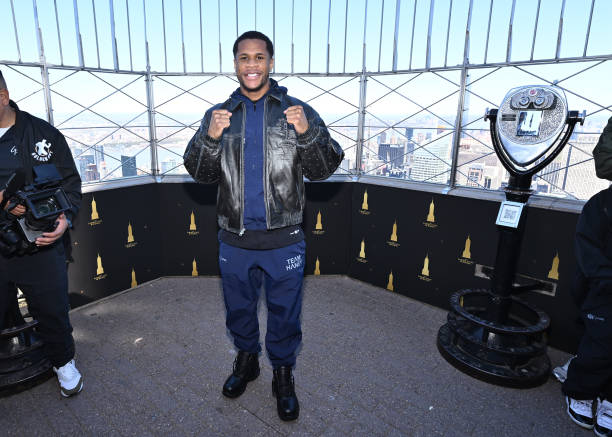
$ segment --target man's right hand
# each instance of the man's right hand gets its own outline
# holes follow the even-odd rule
[[[26,210],[25,206],[21,205],[17,205],[17,206],[13,208],[10,212],[12,214],[16,216],[21,216],[25,214]],[[0,192],[0,204],[3,200],[4,190],[3,190],[1,191]],[[7,201],[7,204],[4,209],[7,210],[9,205]]]
[[[224,130],[230,126],[230,118],[232,113],[226,110],[221,109],[219,110],[213,110],[209,126],[208,133],[207,131],[208,136],[216,140],[220,138]]]

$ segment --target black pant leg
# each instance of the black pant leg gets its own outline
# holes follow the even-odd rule
[[[69,316],[68,286],[66,265],[63,247],[61,241],[34,254],[14,259],[12,265],[15,282],[25,295],[31,315],[40,323],[38,333],[45,345],[45,351],[52,364],[56,367],[61,367],[74,357],[74,344]]]
[[[597,308],[593,308],[583,311],[583,317],[585,328],[585,332],[580,342],[576,358],[572,360],[568,369],[568,375],[562,389],[565,394],[576,399],[593,399],[599,396],[609,396],[612,383],[612,304],[606,304]]]

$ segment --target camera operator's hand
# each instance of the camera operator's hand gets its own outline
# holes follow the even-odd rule
[[[61,237],[64,233],[68,227],[68,223],[64,214],[62,213],[58,218],[57,222],[57,226],[54,231],[44,233],[39,237],[35,241],[36,245],[40,247],[49,245],[53,243]]]
[[[9,211],[8,210],[9,203],[7,201],[7,205],[5,206],[5,210],[16,216],[21,216],[26,212],[26,208],[22,205],[18,205]],[[0,191],[0,204],[3,200],[3,198],[4,190]]]

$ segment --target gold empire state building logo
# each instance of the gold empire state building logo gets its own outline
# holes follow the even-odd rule
[[[131,274],[131,288],[136,287],[138,284],[136,278],[136,274],[134,269],[133,267]]]
[[[363,199],[360,211],[360,213],[364,215],[368,215],[370,214],[368,202],[368,197],[367,188],[364,192]]]
[[[427,221],[423,222],[424,226],[428,227],[429,228],[435,228],[438,226],[435,221],[435,205],[432,197],[431,203],[429,204],[429,208],[426,220]]]
[[[319,210],[317,214],[317,217],[314,231],[313,232],[314,235],[323,235],[325,232],[323,228],[321,211]]]
[[[393,222],[392,231],[388,241],[387,242],[388,245],[394,247],[399,247],[400,245],[398,241],[398,236],[397,231],[398,227],[397,224],[397,220]]]
[[[560,260],[557,252],[554,258],[553,257],[552,265],[547,277],[554,280],[559,280],[559,264]]]
[[[107,275],[104,271],[104,269],[102,263],[102,259],[99,253],[97,255],[96,263],[97,261],[96,277],[95,275],[94,280],[99,280],[103,279],[107,277]]]
[[[470,235],[468,235],[465,241],[465,245],[462,253],[460,258],[458,258],[458,261],[464,264],[472,265],[474,263],[471,259],[471,245],[472,241],[471,240]]]
[[[367,263],[365,251],[365,239],[362,239],[361,243],[360,244],[360,249],[358,257],[356,258],[358,262]]]
[[[125,246],[127,248],[131,248],[136,246],[137,244],[134,237],[133,233],[133,229],[131,223],[132,222],[128,222],[128,231],[127,242]]]
[[[321,274],[320,269],[320,262],[318,257],[317,256],[315,264],[314,275],[319,275]]]
[[[430,269],[430,261],[429,254],[427,254],[424,260],[422,269],[421,270],[421,274],[419,275],[418,276],[420,280],[427,282],[431,281],[430,272],[429,267]]]
[[[94,226],[102,223],[102,221],[99,215],[97,208],[97,204],[94,197],[92,195],[91,210],[91,219],[88,224],[91,226]]]
[[[190,220],[189,229],[187,233],[190,236],[194,236],[199,235],[199,232],[196,225],[194,212],[192,211],[190,215]]]
[[[192,271],[191,275],[195,277],[199,276],[199,274],[197,268],[197,264],[195,259],[194,257],[192,264]]]
[[[391,271],[388,277],[388,283],[386,289],[390,291],[394,291],[393,278],[394,280],[393,272]]]

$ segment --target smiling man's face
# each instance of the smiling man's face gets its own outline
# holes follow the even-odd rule
[[[240,41],[234,61],[234,65],[237,77],[240,84],[241,90],[244,95],[255,101],[262,97],[269,90],[269,74],[273,66],[274,62],[267,50],[265,41],[258,39],[247,39]]]

